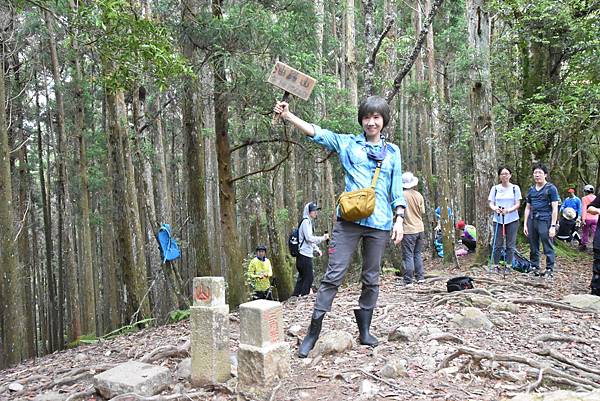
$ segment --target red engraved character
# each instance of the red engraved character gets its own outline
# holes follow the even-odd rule
[[[210,300],[211,296],[210,292],[210,288],[206,288],[206,290],[203,286],[199,286],[195,288],[194,293],[194,299],[197,301],[206,301]]]
[[[279,326],[277,316],[276,314],[271,313],[267,315],[267,317],[269,328],[269,334],[272,342],[277,342],[279,339]]]

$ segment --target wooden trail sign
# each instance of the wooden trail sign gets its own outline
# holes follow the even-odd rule
[[[313,78],[281,62],[277,62],[273,68],[267,81],[272,84],[282,89],[287,93],[283,96],[285,101],[288,93],[296,96],[305,100],[308,100],[317,81]]]

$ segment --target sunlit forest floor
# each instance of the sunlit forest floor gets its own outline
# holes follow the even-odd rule
[[[325,317],[321,339],[337,331],[349,333],[354,340],[351,348],[339,353],[325,354],[311,353],[306,360],[295,357],[298,341],[305,335],[315,295],[285,301],[284,306],[284,329],[293,354],[290,374],[269,391],[266,400],[499,400],[524,391],[546,392],[562,388],[585,390],[600,387],[600,374],[598,370],[600,326],[597,313],[573,307],[560,300],[568,294],[588,294],[592,262],[591,253],[560,251],[555,276],[549,280],[513,272],[505,275],[487,272],[487,266],[474,266],[470,255],[460,259],[461,270],[443,268],[438,259],[426,261],[427,283],[405,288],[393,274],[383,276],[378,307],[373,317],[372,332],[380,339],[380,346],[373,348],[357,345],[358,332],[352,311],[361,292],[357,282],[340,290],[331,312]],[[192,389],[188,379],[178,378],[178,365],[187,355],[190,328],[187,320],[174,324],[146,329],[111,340],[64,351],[26,362],[0,372],[0,399],[41,400],[41,394],[57,396],[56,400],[102,399],[92,391],[91,376],[124,361],[141,359],[172,368],[173,384],[159,396],[133,399],[161,400],[186,399],[209,400],[230,400],[259,399],[250,394],[237,391],[235,376],[223,385]],[[464,307],[475,306],[492,322],[489,328],[465,328],[454,325],[452,321]],[[474,290],[446,293],[446,279],[459,275],[474,277]],[[230,342],[232,354],[238,350],[239,319],[236,313],[230,315]],[[397,377],[390,376],[390,366],[400,366]]]

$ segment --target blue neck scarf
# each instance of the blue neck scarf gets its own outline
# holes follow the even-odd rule
[[[380,150],[374,150],[373,147],[365,145],[366,150],[368,158],[373,160],[376,161],[382,161],[385,159],[387,152],[387,145],[385,139],[383,135],[379,135],[382,142],[382,146],[381,146]],[[366,139],[366,133],[365,135],[365,141]]]

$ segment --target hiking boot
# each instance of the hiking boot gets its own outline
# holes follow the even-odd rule
[[[360,344],[375,347],[378,345],[378,339],[369,333],[373,313],[373,309],[364,309],[355,309],[354,312],[359,330],[359,340]]]
[[[547,270],[543,273],[543,277],[547,279],[552,279],[553,277],[553,269],[545,269]]]
[[[418,281],[417,279],[417,284],[424,284],[426,282],[425,279],[419,279]]]
[[[306,358],[311,350],[314,348],[315,344],[319,337],[321,331],[323,318],[324,318],[325,312],[315,310],[306,336],[303,341],[299,347],[298,352],[298,358]]]

